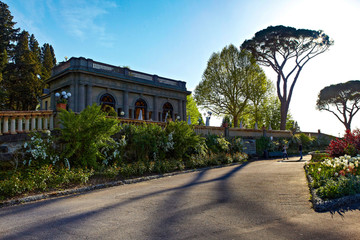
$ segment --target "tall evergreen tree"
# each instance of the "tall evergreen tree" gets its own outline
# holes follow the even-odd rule
[[[57,62],[55,55],[55,52],[52,46],[53,45],[50,45],[50,49],[53,60],[53,66],[55,66]]]
[[[16,41],[16,37],[19,30],[18,28],[14,28],[15,22],[13,22],[13,17],[8,9],[8,5],[0,1],[0,109],[4,109],[7,101],[7,92],[3,80],[3,76],[5,68],[8,62],[9,56],[11,56],[13,52],[14,42]]]
[[[5,49],[9,55],[12,52],[17,35],[19,31],[19,28],[14,28],[16,22],[13,22],[13,17],[11,14],[10,10],[8,9],[8,5],[0,1],[0,52],[3,54]]]
[[[41,62],[41,50],[39,46],[39,44],[34,35],[35,34],[31,34],[29,42],[29,48],[31,52],[35,55],[36,59],[40,64]]]
[[[54,55],[52,46],[50,44],[46,43],[45,43],[41,49],[42,53],[42,79],[46,80],[46,79],[50,78],[51,74],[51,71],[54,65],[54,61],[56,63],[55,55]]]
[[[41,69],[35,53],[30,50],[29,45],[29,33],[24,30],[19,36],[17,44],[14,53],[13,62],[9,63],[6,69],[6,78],[4,82],[5,84],[9,99],[9,108],[16,110],[34,110],[38,102],[38,99],[42,92],[44,84],[40,77]]]

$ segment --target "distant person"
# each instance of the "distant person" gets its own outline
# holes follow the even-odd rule
[[[303,157],[302,152],[302,145],[300,142],[299,147],[300,159],[301,161]]]
[[[286,157],[288,161],[288,158],[287,149],[286,145],[284,145],[283,150],[283,159],[284,161]]]

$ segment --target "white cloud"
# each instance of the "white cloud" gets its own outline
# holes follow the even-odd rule
[[[91,38],[97,40],[106,44],[107,45],[111,45],[113,41],[112,33],[108,31],[108,27],[101,18],[109,14],[108,9],[115,8],[117,7],[116,3],[111,1],[86,1],[82,0],[72,1],[66,1],[64,0],[59,4],[60,8],[55,11],[59,14],[58,21],[66,31],[70,35],[82,41],[88,40]]]

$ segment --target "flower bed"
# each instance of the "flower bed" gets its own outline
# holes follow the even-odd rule
[[[319,162],[312,162],[305,165],[305,169],[307,173],[310,187],[311,188],[313,204],[316,211],[325,211],[335,207],[343,206],[344,204],[348,204],[355,201],[360,200],[360,170],[359,166],[360,162],[360,156],[354,157],[346,155],[335,158],[329,158]]]

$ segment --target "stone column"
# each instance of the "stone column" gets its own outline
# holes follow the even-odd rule
[[[125,90],[123,94],[123,110],[125,114],[125,116],[123,117],[127,118],[131,118],[131,116],[129,116],[129,111],[128,96],[128,91]]]
[[[42,129],[42,116],[38,116],[38,121],[37,130],[41,131]]]
[[[92,86],[93,85],[89,84],[87,86],[86,102],[86,106],[92,105]]]
[[[52,91],[50,97],[50,109],[54,111],[56,110],[56,102],[55,93],[56,92]]]
[[[181,103],[182,101],[182,116],[185,121],[186,117],[186,100],[182,100]]]
[[[18,118],[18,130],[16,130],[20,133],[23,132],[23,118],[24,117],[20,116]]]
[[[31,121],[31,131],[35,131],[36,129],[36,116],[32,116]]]
[[[158,96],[154,96],[154,101],[153,105],[154,103],[153,111],[153,115],[152,119],[155,121],[159,121],[158,116],[158,101],[159,103],[158,98]]]
[[[185,120],[183,117],[183,109],[182,104],[183,106],[182,100],[178,100],[178,115],[180,116],[180,120],[186,121]]]
[[[17,133],[16,130],[16,117],[14,116],[12,116],[10,121],[11,123],[10,128],[10,132],[11,134],[15,134]]]
[[[54,129],[54,115],[52,115],[54,114],[50,115],[50,121],[49,126],[50,124],[49,129],[52,130]]]
[[[29,132],[30,128],[29,129],[30,125],[29,127],[30,124],[30,120],[29,122],[30,118],[29,116],[25,116],[25,132]]]
[[[5,134],[9,133],[8,124],[8,117],[5,116],[3,120],[3,133]]]
[[[76,99],[76,95],[77,95],[75,91],[75,87],[74,82],[70,85],[70,93],[72,94],[72,98],[71,96],[69,103],[69,108],[74,111],[76,111],[75,106]]]
[[[85,88],[84,84],[79,84],[79,102],[78,111],[81,112],[85,107]]]
[[[79,84],[76,78],[75,82],[74,97],[74,108],[75,110],[73,111],[77,112],[81,112],[79,110],[79,98],[80,100],[79,91]]]

